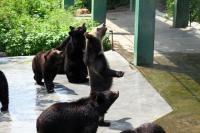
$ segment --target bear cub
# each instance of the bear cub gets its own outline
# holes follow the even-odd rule
[[[150,123],[146,123],[137,128],[133,130],[128,130],[120,132],[122,133],[165,133],[164,129],[159,125],[158,124]]]
[[[40,52],[33,58],[32,63],[32,69],[34,73],[34,78],[37,83],[37,84],[41,85],[45,85],[46,88],[48,93],[50,93],[54,92],[54,86],[53,81],[56,75],[59,68],[59,66],[62,62],[63,56],[63,52],[55,49],[52,49],[46,52]],[[43,84],[42,79],[44,79],[44,83]]]
[[[9,96],[8,87],[8,83],[6,77],[2,71],[0,69],[0,101],[2,105],[1,110],[2,112],[7,111],[8,111],[9,98],[7,97],[9,97],[8,94]]]
[[[107,29],[105,25],[101,25],[103,26],[97,28],[93,30],[89,33],[85,33],[86,41],[86,50],[84,60],[86,65],[87,65],[89,73],[91,89],[91,92],[89,93],[97,92],[95,91],[100,92],[110,90],[113,81],[113,77],[122,77],[124,74],[124,72],[110,69],[109,65],[103,51],[102,40],[105,34]],[[104,115],[102,115],[99,120],[99,125],[102,126],[109,126],[110,124],[109,122],[105,122],[104,119]]]
[[[67,77],[69,82],[74,83],[82,83],[90,81],[87,79],[88,73],[86,65],[84,63],[83,58],[85,46],[85,39],[84,34],[87,30],[84,23],[82,26],[76,28],[71,26],[70,27],[69,36],[62,42],[60,46],[57,47],[58,50],[60,50],[64,51],[64,58],[65,56],[62,66]]]
[[[72,102],[56,103],[51,106],[42,112],[40,116],[38,117],[36,125],[37,129],[37,133],[96,133],[98,127],[98,123],[99,117],[100,116],[105,113],[118,97],[119,96],[119,92],[107,91],[103,92],[96,92],[92,93],[89,97],[79,99],[79,100]]]

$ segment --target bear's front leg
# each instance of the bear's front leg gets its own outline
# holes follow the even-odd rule
[[[123,77],[124,73],[123,71],[118,71],[110,69],[106,69],[106,72],[105,70],[104,75],[112,77]]]
[[[55,77],[56,74],[51,74],[45,73],[44,76],[44,80],[45,86],[46,88],[48,93],[53,93],[54,91],[54,85],[53,81]]]
[[[102,116],[100,116],[99,119],[99,124],[97,125],[106,127],[110,126],[110,122],[106,122],[104,119],[104,115]]]
[[[96,133],[97,131],[98,125],[96,123],[92,123],[88,125],[89,126],[84,127],[83,131],[80,132],[82,133]]]

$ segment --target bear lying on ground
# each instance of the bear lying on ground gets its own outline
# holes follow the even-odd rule
[[[88,82],[88,77],[87,79],[88,74],[86,65],[84,64],[83,57],[85,46],[85,40],[84,33],[86,32],[86,28],[84,23],[82,26],[75,28],[71,26],[70,27],[69,37],[66,38],[61,44],[61,45],[56,48],[56,49],[64,51],[65,57],[63,62],[64,66],[60,66],[64,68],[64,70],[58,70],[62,72],[63,71],[65,72],[69,82],[74,83],[81,83]]]
[[[55,49],[52,49],[46,52],[41,52],[36,55],[33,59],[32,64],[32,69],[34,73],[34,78],[39,85],[44,85],[45,82],[45,84],[46,88],[48,93],[50,93],[54,92],[54,86],[53,81],[57,73],[59,66],[62,62],[63,56],[63,52]],[[42,79],[44,79],[44,82],[43,84]]]
[[[8,83],[6,77],[2,71],[0,71],[0,101],[2,105],[1,111],[3,112],[4,111],[8,111],[9,98],[8,97],[9,93],[8,95],[9,91],[8,93]]]
[[[96,133],[98,127],[98,123],[99,117],[100,116],[105,113],[118,97],[119,96],[119,92],[106,91],[104,92],[95,92],[90,95],[90,97],[83,98],[73,102],[68,103],[68,102],[54,104],[42,112],[40,116],[38,117],[36,125],[38,133]]]
[[[110,69],[109,65],[104,54],[102,47],[102,41],[101,43],[103,36],[104,36],[107,29],[105,25],[104,25],[101,27],[96,29],[89,33],[85,33],[85,37],[87,38],[86,43],[86,51],[84,59],[86,65],[87,65],[89,73],[91,89],[91,92],[89,93],[105,91],[110,89],[112,85],[113,77],[122,77],[124,74],[125,73],[121,71],[117,71]],[[110,124],[109,122],[105,122],[104,120],[104,116],[103,114],[100,118],[99,123],[100,126],[109,126]]]
[[[145,124],[144,124],[137,128],[133,130],[127,130],[120,133],[165,133],[164,129],[159,125],[152,123],[147,123]]]

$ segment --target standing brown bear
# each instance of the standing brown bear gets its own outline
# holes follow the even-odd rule
[[[36,125],[37,129],[37,133],[96,133],[98,126],[98,124],[99,116],[103,115],[119,96],[119,92],[106,91],[104,92],[95,92],[90,95],[90,97],[83,98],[73,102],[68,103],[68,102],[54,104],[42,112],[40,116],[38,117]]]
[[[41,52],[36,55],[33,59],[32,64],[32,69],[34,73],[34,79],[36,80],[37,84],[41,85],[45,85],[46,88],[48,93],[50,93],[54,92],[54,86],[53,81],[57,73],[59,66],[62,62],[63,56],[63,52],[55,49],[52,49],[46,52]],[[44,79],[44,83],[43,84],[42,79]]]
[[[6,77],[2,71],[0,71],[0,101],[2,105],[1,109],[2,113],[4,111],[8,111],[9,98],[8,97],[9,94],[8,89],[8,83]]]
[[[63,70],[64,71],[67,77],[69,82],[74,83],[81,83],[88,82],[88,77],[87,79],[88,74],[86,65],[84,63],[83,58],[85,46],[85,40],[84,33],[86,32],[86,28],[84,23],[82,26],[75,28],[71,26],[70,27],[69,35],[61,44],[61,45],[56,48],[56,49],[64,51],[64,60],[59,71],[60,71],[61,74]]]
[[[122,77],[124,74],[124,72],[110,69],[109,65],[103,51],[102,40],[105,34],[107,29],[105,25],[101,26],[103,27],[99,27],[95,29],[91,32],[89,33],[85,33],[85,37],[87,38],[86,43],[86,51],[84,61],[88,68],[90,78],[91,92],[90,91],[91,95],[93,92],[100,92],[110,90],[110,89],[112,85],[113,77]],[[101,126],[109,126],[110,124],[109,122],[105,122],[104,119],[104,114],[100,117],[99,124]]]

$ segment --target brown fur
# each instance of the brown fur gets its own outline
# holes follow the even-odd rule
[[[33,59],[32,64],[32,69],[34,73],[34,79],[36,80],[37,84],[42,85],[45,83],[46,88],[48,93],[54,92],[54,86],[53,81],[57,73],[59,66],[62,62],[63,56],[63,52],[60,51],[55,49],[52,49],[46,52],[41,52],[36,55]],[[44,83],[43,84],[42,79],[44,79]]]

